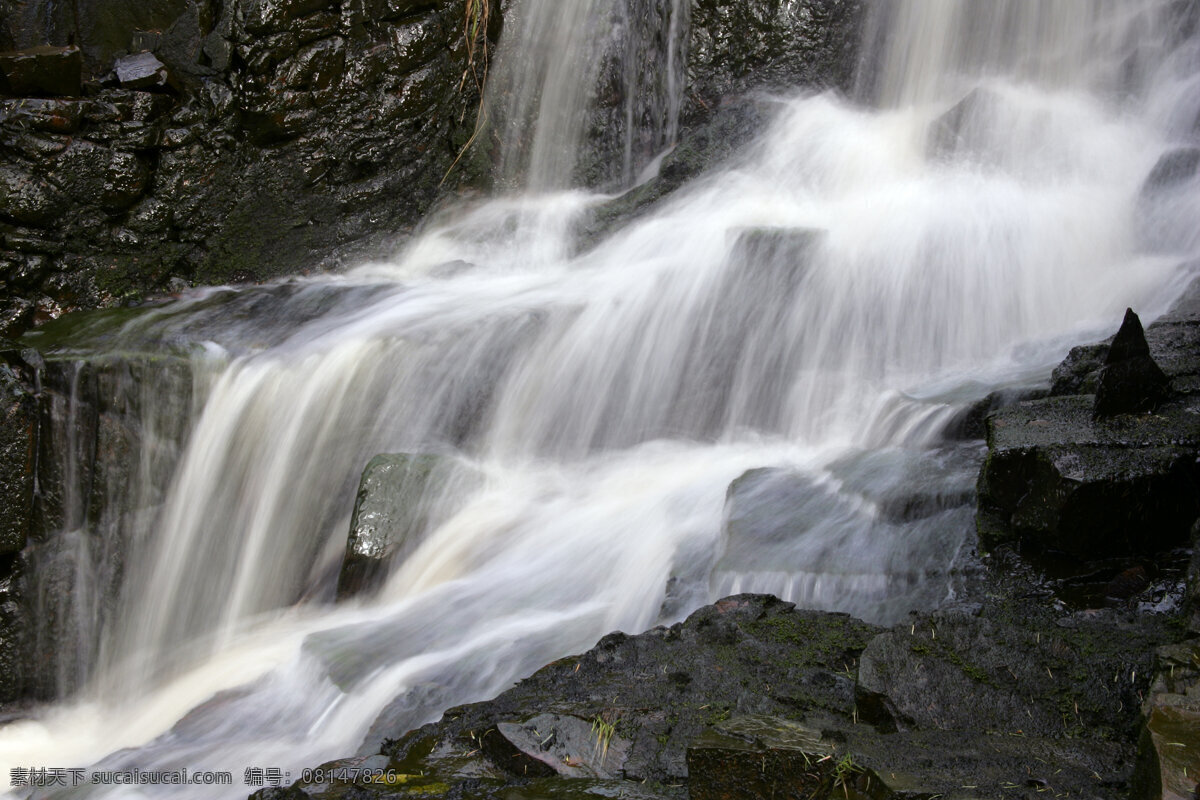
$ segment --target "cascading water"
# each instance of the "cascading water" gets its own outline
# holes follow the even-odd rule
[[[579,256],[570,230],[603,197],[569,190],[591,94],[618,50],[644,62],[647,46],[605,36],[651,9],[669,29],[661,100],[644,100],[641,69],[628,69],[618,182],[626,184],[675,133],[686,3],[525,1],[498,73],[508,109],[496,112],[508,167],[531,188],[441,218],[391,263],[370,264],[346,275],[259,289],[212,290],[154,311],[125,327],[120,348],[172,352],[190,364],[196,407],[186,448],[165,461],[143,455],[142,512],[119,523],[126,550],[115,611],[98,619],[89,682],[74,698],[0,730],[0,763],[207,769],[298,768],[376,744],[380,736],[435,718],[446,706],[492,695],[548,660],[585,649],[610,630],[641,631],[732,591],[771,591],[806,606],[844,610],[885,622],[947,600],[974,532],[966,502],[914,517],[887,512],[887,500],[915,480],[971,487],[979,447],[933,447],[946,420],[993,388],[1041,379],[1072,342],[1109,329],[1127,304],[1153,317],[1182,285],[1178,263],[1196,255],[1195,190],[1168,209],[1139,202],[1139,190],[1161,152],[1191,136],[1200,106],[1198,45],[1176,35],[1174,3],[1138,0],[1062,4],[936,0],[882,4],[868,22],[859,103],[828,94],[775,98],[775,122],[741,155]],[[375,597],[331,605],[359,470],[382,452],[437,452],[472,476],[425,499],[435,510]],[[745,489],[751,510],[726,510],[726,488],[748,469],[779,467]],[[782,491],[791,535],[781,540],[753,509],[772,514]]]

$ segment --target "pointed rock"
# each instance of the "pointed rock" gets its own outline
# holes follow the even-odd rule
[[[1169,393],[1168,379],[1152,358],[1139,317],[1131,309],[1127,309],[1122,325],[1110,346],[1099,380],[1092,417],[1099,419],[1125,413],[1149,412],[1154,410],[1165,401]]]

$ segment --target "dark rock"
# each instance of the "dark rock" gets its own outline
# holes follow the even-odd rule
[[[169,77],[167,68],[153,53],[144,52],[117,59],[114,65],[114,73],[119,83],[127,89],[159,89],[168,87]]]
[[[17,552],[0,556],[0,706],[22,699],[26,693],[27,672],[30,664],[28,649],[29,620],[22,593],[25,566],[23,556]]]
[[[81,94],[81,75],[82,61],[80,51],[77,47],[38,46],[16,52],[0,54],[0,94],[39,96],[77,96]]]
[[[875,637],[861,656],[858,689],[883,696],[902,725],[925,729],[1009,733],[1055,737],[1068,735],[1110,740],[1137,728],[1140,685],[1134,673],[1148,677],[1153,661],[1154,634],[1109,621],[1079,615],[1073,628],[1054,627],[1045,613],[1020,604],[1008,612],[977,616],[936,613]]]
[[[1149,552],[1181,545],[1192,522],[1200,511],[1200,468],[1196,457],[1200,436],[1191,409],[1172,405],[1149,417],[1137,417],[1125,423],[1090,423],[1091,397],[1073,396],[1022,403],[998,412],[988,419],[989,454],[978,483],[979,504],[978,523],[981,544],[988,549],[1005,542],[1019,542],[1037,549],[1057,550],[1084,559]]]
[[[76,132],[82,121],[84,102],[54,99],[21,98],[0,101],[0,125],[14,124],[18,127],[51,133],[66,134]]]
[[[520,796],[650,798],[687,797],[831,799],[849,797],[1010,797],[1019,789],[1116,799],[1127,797],[1140,719],[1139,699],[1149,686],[1155,646],[1165,636],[1162,625],[1109,611],[1068,616],[994,586],[971,614],[952,611],[919,616],[887,632],[840,615],[803,611],[769,597],[739,594],[701,609],[680,624],[634,636],[610,634],[587,653],[555,661],[492,700],[448,709],[440,721],[408,731],[400,720],[378,755],[329,763],[325,766],[368,764],[397,773],[405,794],[487,798]],[[270,797],[377,798],[396,796],[396,787],[360,780],[298,783]],[[892,711],[891,725],[864,719],[864,698],[871,695]],[[424,716],[416,702],[405,720],[414,725]]]
[[[1131,309],[1127,309],[1123,322],[1107,353],[1097,388],[1093,415],[1098,418],[1109,417],[1119,414],[1154,411],[1167,399],[1169,388],[1167,377],[1153,360],[1140,320]]]
[[[1100,343],[1073,347],[1064,360],[1053,370],[1050,394],[1056,396],[1082,394],[1095,394],[1098,384],[1100,371],[1103,366],[1109,349],[1107,345]]]
[[[837,780],[853,778],[846,769],[842,775],[834,775],[841,761],[833,744],[824,740],[820,731],[783,719],[764,717],[738,717],[702,733],[687,749],[689,800],[722,800],[766,798],[811,798],[827,796]]]
[[[429,494],[438,483],[446,480],[454,466],[443,456],[414,454],[383,454],[372,458],[362,473],[342,567],[339,576],[337,594],[340,599],[377,587],[385,576],[388,563],[415,548],[429,528]]]
[[[1148,574],[1145,568],[1139,565],[1124,570],[1108,582],[1105,587],[1105,597],[1120,599],[1127,599],[1139,593],[1149,586],[1150,582]]]
[[[1093,398],[1085,394],[1058,396],[1005,408],[988,417],[989,456],[979,477],[978,531],[985,549],[1009,542],[1068,553],[1084,560],[1167,549],[1185,544],[1189,527],[1199,512],[1196,487],[1200,487],[1200,427],[1194,422],[1200,407],[1200,280],[1194,280],[1174,306],[1139,337],[1140,325],[1131,311],[1112,345],[1077,347],[1055,373],[1055,389],[1064,392],[1101,385],[1105,373],[1121,392],[1122,364],[1159,362],[1158,366],[1135,367],[1133,371],[1148,376],[1151,391],[1135,388],[1127,393],[1132,407],[1158,406],[1154,415],[1119,414],[1092,420]],[[1096,365],[1102,352],[1107,363],[1097,372]]]
[[[962,440],[981,440],[986,438],[986,418],[990,413],[1026,400],[1039,399],[1048,393],[1042,388],[1011,388],[993,391],[982,399],[966,407],[947,423],[943,430],[943,436],[951,441]]]
[[[689,748],[689,797],[755,800],[766,797],[800,800],[861,798],[1002,797],[1021,788],[1044,791],[1067,786],[1123,785],[1127,780],[1128,748],[1106,742],[995,734],[965,734],[960,731],[921,730],[897,735],[880,734],[869,727],[821,717],[801,724],[782,718],[738,717],[716,725]]]
[[[5,511],[0,520],[0,557],[12,555],[23,549],[30,534],[33,508],[34,474],[37,433],[37,404],[31,384],[32,369],[22,356],[18,345],[0,339],[0,497]]]
[[[34,225],[48,224],[56,217],[64,203],[64,199],[59,191],[47,181],[15,165],[2,165],[0,169],[0,215],[22,223]]]
[[[848,91],[857,59],[864,4],[851,0],[783,4],[772,0],[697,0],[692,9],[688,67],[691,88],[701,101],[715,107],[727,96],[751,89],[793,89],[800,85],[819,88],[836,87]]]
[[[1142,707],[1145,723],[1139,745],[1133,797],[1138,799],[1163,798],[1194,798],[1200,790],[1200,640],[1193,639],[1186,642],[1159,648],[1155,678]]]

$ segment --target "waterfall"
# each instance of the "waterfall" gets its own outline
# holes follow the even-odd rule
[[[733,591],[769,591],[800,604],[890,622],[953,597],[975,536],[969,500],[914,517],[888,512],[886,499],[929,478],[971,491],[980,448],[943,442],[945,421],[993,389],[1043,380],[1072,343],[1108,330],[1129,304],[1153,318],[1180,288],[1179,264],[1197,255],[1194,186],[1171,207],[1143,203],[1140,192],[1159,155],[1193,138],[1200,109],[1200,44],[1179,34],[1178,4],[1148,0],[1033,3],[1020,0],[908,0],[876,6],[864,29],[864,57],[853,98],[809,91],[764,99],[774,109],[769,127],[739,154],[585,250],[572,232],[615,188],[628,187],[679,134],[689,6],[679,0],[523,0],[508,25],[487,103],[509,193],[441,215],[393,259],[330,276],[259,287],[202,291],[129,322],[107,340],[115,352],[169,355],[192,375],[185,399],[149,371],[140,409],[162,430],[173,416],[186,446],[164,454],[162,436],[146,437],[134,480],[138,512],[111,522],[124,549],[111,612],[97,615],[85,684],[74,697],[0,729],[0,763],[241,770],[251,763],[293,770],[378,745],[379,738],[435,718],[448,706],[491,696],[547,661],[588,647],[610,630],[641,631]],[[433,511],[375,595],[332,603],[360,471],[375,454],[436,453],[469,478],[436,485],[425,500]],[[745,494],[760,504],[783,492],[794,537],[731,535],[740,511],[725,506],[730,483],[761,467]],[[78,514],[62,522],[68,534],[94,524]],[[589,118],[612,123],[598,140],[588,135]]]

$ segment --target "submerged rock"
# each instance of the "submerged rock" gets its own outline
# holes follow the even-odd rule
[[[1131,309],[1127,309],[1121,327],[1109,348],[1097,387],[1093,415],[1098,418],[1121,414],[1153,411],[1167,399],[1169,388],[1168,379],[1152,358],[1140,320]]]

